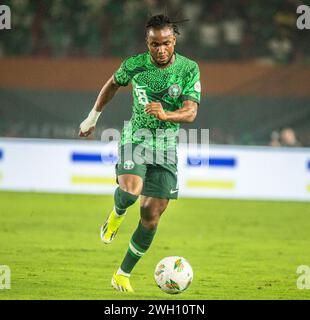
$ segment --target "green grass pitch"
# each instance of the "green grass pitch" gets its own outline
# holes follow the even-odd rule
[[[0,197],[0,263],[11,267],[11,290],[0,290],[0,299],[174,299],[310,299],[310,290],[296,288],[297,275],[296,270],[299,265],[310,265],[310,214],[309,203],[300,202],[248,201],[233,200],[181,199],[170,203],[168,209],[162,217],[161,223],[152,246],[135,268],[131,278],[135,293],[127,294],[116,292],[110,285],[111,275],[118,267],[127,249],[129,239],[137,224],[139,216],[138,203],[130,208],[126,219],[112,244],[104,246],[99,237],[100,227],[113,204],[112,196],[75,195],[1,192]],[[179,295],[170,296],[160,291],[155,284],[153,274],[155,266],[160,259],[170,255],[181,255],[188,259],[194,269],[194,281],[187,291]]]

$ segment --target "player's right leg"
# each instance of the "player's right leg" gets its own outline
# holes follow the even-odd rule
[[[123,220],[124,220],[127,208],[135,203],[141,193],[146,172],[146,165],[142,164],[141,159],[139,159],[138,163],[133,161],[133,153],[136,146],[132,144],[121,145],[118,153],[119,157],[119,161],[115,167],[117,179],[116,180],[119,185],[116,189],[114,195],[114,207],[101,229],[101,238],[104,243],[107,244],[111,243],[115,237]]]
[[[107,244],[111,243],[115,237],[123,220],[124,220],[127,208],[134,204],[138,198],[142,190],[143,186],[143,180],[140,176],[132,174],[121,174],[117,178],[119,185],[116,189],[114,195],[114,207],[103,225],[101,229],[101,238],[104,243]]]

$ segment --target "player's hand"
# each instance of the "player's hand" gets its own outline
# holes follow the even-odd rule
[[[82,137],[87,137],[94,132],[95,128],[95,126],[90,127],[87,131],[83,132],[81,128],[80,128],[79,132],[79,136]]]
[[[80,125],[79,136],[82,137],[88,137],[95,129],[95,123],[88,118],[90,117],[87,117]]]
[[[94,109],[92,109],[87,118],[80,124],[80,128],[79,135],[81,137],[87,137],[92,133],[94,132],[97,121],[101,113],[101,111],[99,112]]]
[[[161,104],[162,103],[156,102],[152,102],[145,105],[145,112],[156,117],[158,119],[162,121],[166,121],[167,120],[167,116]]]

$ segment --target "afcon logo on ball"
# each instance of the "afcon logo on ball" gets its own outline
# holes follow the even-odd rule
[[[158,287],[164,292],[170,294],[179,294],[185,291],[189,287],[192,282],[193,278],[193,271],[191,266],[187,260],[182,257],[178,256],[170,256],[162,259],[157,265],[155,269],[154,275],[155,281]]]

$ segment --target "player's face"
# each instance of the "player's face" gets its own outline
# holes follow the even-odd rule
[[[153,60],[157,65],[162,66],[168,65],[174,53],[174,49],[176,42],[176,38],[173,32],[172,28],[166,27],[161,29],[156,29],[152,28],[148,31],[147,40],[146,38],[148,48]]]

